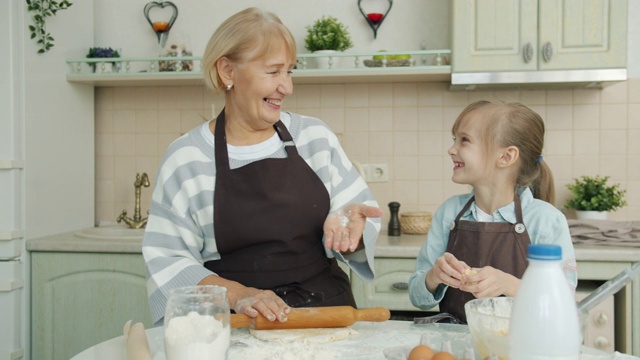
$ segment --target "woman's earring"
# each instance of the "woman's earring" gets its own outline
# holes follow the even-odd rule
[[[232,89],[233,85],[232,83],[228,83],[226,86],[226,91],[230,91]]]

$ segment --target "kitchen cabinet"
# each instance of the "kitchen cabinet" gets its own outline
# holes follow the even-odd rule
[[[412,305],[409,299],[407,282],[415,267],[416,258],[427,235],[404,235],[397,237],[392,237],[380,233],[375,252],[375,280],[366,283],[356,276],[351,277],[352,288],[358,307],[386,307],[393,311],[421,311]],[[640,356],[640,278],[636,278],[614,296],[594,308],[589,314],[591,322],[587,331],[586,344],[594,348],[615,350]],[[640,259],[640,248],[624,248],[597,246],[575,245],[578,270],[578,288],[575,299],[580,299],[605,281],[613,277]],[[428,311],[438,311],[437,308]]]
[[[148,307],[144,262],[141,254],[72,252],[31,252],[31,306],[32,332],[31,343],[33,359],[68,359],[85,349],[103,341],[121,335],[126,321],[143,322],[146,328],[153,326]]]
[[[452,11],[452,53],[452,73],[573,70],[608,69],[622,69],[627,67],[627,0],[454,0]]]

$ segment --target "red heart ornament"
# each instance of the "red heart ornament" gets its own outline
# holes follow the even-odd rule
[[[358,6],[361,13],[364,17],[367,22],[372,29],[374,34],[374,40],[377,36],[377,31],[381,24],[387,16],[390,11],[392,6],[393,0],[387,0],[389,4],[388,8],[385,13],[366,13],[363,9],[361,4],[362,0],[358,0]]]

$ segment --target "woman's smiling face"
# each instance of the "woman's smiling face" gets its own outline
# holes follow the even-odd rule
[[[248,62],[234,65],[233,80],[233,87],[231,97],[231,104],[235,109],[234,113],[238,114],[241,120],[255,129],[270,127],[279,120],[282,107],[285,97],[291,95],[293,91],[291,72],[295,65],[283,41],[275,44],[271,50],[264,56]]]

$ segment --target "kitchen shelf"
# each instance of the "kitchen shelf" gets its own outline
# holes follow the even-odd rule
[[[427,65],[435,63],[441,63],[441,59],[450,54],[450,50],[421,50],[423,51],[385,52],[384,56],[392,56],[404,54],[411,56],[411,66],[387,66],[387,60],[381,60],[381,67],[366,67],[363,60],[368,60],[377,53],[339,53],[331,58],[341,58],[342,64],[352,61],[353,66],[325,69],[312,68],[308,65],[315,58],[326,56],[314,54],[298,54],[298,65],[292,76],[294,84],[337,84],[360,83],[417,82],[451,82],[451,67],[447,65]],[[67,75],[68,82],[92,85],[98,87],[161,86],[185,86],[204,85],[200,57],[169,58],[165,57],[144,57],[146,58],[74,59],[67,60],[71,70]],[[186,71],[159,71],[161,64],[166,67],[168,63],[178,69],[183,67],[198,70]],[[111,61],[118,68],[119,72],[100,72],[104,64],[111,66]],[[99,72],[93,72],[91,64],[95,65]],[[182,61],[186,65],[180,67]]]

